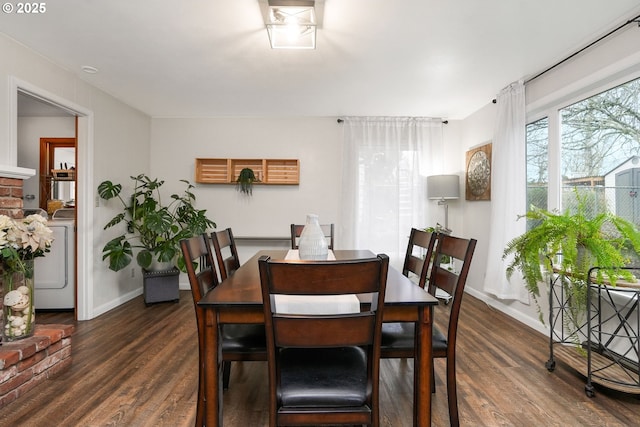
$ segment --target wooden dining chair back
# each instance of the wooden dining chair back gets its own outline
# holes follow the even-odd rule
[[[203,295],[218,284],[217,272],[216,272],[209,243],[206,234],[204,234],[187,239],[185,239],[180,242],[189,281],[195,309],[199,348],[198,375],[199,376],[196,421],[196,425],[201,426],[204,421],[204,362],[205,358],[204,351],[204,310],[197,305]]]
[[[388,256],[379,254],[376,258],[342,261],[299,262],[275,261],[266,256],[260,258],[259,265],[267,338],[269,381],[269,426],[290,425],[379,425],[379,362],[380,332],[388,268]],[[305,298],[313,314],[299,308],[283,313],[283,298]],[[338,302],[334,298],[346,298],[354,301],[352,310],[331,313]],[[328,310],[318,308],[322,301],[328,302]],[[362,303],[355,294],[362,294]]]
[[[334,247],[335,230],[335,226],[332,222],[331,224],[321,224],[320,226],[322,230],[327,241],[328,249],[333,251]],[[291,249],[298,249],[299,245],[299,239],[305,226],[306,225],[295,224],[291,224]]]
[[[220,279],[224,280],[231,275],[240,267],[240,263],[235,242],[231,228],[220,231],[211,233],[211,240],[213,244],[220,273]]]
[[[449,311],[449,315],[443,323],[446,327],[445,333],[441,332],[437,327],[433,326],[432,346],[434,358],[446,358],[447,387],[450,421],[451,426],[459,426],[457,403],[457,393],[455,367],[457,329],[462,299],[470,265],[476,245],[476,239],[464,239],[439,233],[430,235],[431,252],[427,246],[422,272],[427,279],[422,281],[422,286],[427,288],[428,292],[435,296],[438,288],[451,295],[451,301],[444,305]],[[383,324],[381,358],[415,358],[415,327],[413,323],[405,322]],[[420,239],[424,242],[427,237],[423,235]],[[419,265],[419,261],[414,261],[413,264]],[[435,391],[435,382],[431,386]],[[412,245],[410,238],[409,250]]]
[[[201,420],[204,415],[204,362],[205,358],[204,349],[205,311],[197,304],[205,294],[219,284],[208,235],[202,234],[180,242],[195,308],[199,348],[199,374],[197,412],[197,420]],[[221,340],[223,367],[223,388],[228,389],[231,367],[231,361],[239,361],[266,360],[266,342],[264,326],[259,324],[225,324],[221,329]]]
[[[410,278],[414,277],[420,287],[424,288],[428,278],[433,258],[433,252],[437,239],[438,234],[418,229],[412,227],[410,234],[404,262],[402,272],[406,276]],[[415,354],[414,343],[415,328],[413,323],[407,322],[383,323],[381,335],[382,339],[381,358],[413,358]]]
[[[434,251],[433,261],[429,279],[427,285],[429,293],[435,295],[438,288],[452,296],[452,302],[448,304],[450,309],[449,324],[449,336],[455,343],[455,338],[462,299],[466,282],[476,243],[476,239],[465,239],[448,235],[438,235],[438,242]]]
[[[412,228],[410,232],[409,240],[404,262],[402,273],[409,278],[413,275],[417,278],[419,286],[424,288],[427,281],[432,259],[432,255],[435,244],[437,240],[437,234],[419,229]]]
[[[448,235],[440,234],[434,255],[428,286],[429,293],[435,296],[437,287],[452,296],[452,301],[444,307],[449,307],[449,315],[447,321],[446,334],[434,326],[433,331],[433,358],[446,358],[446,377],[450,425],[459,426],[458,406],[457,401],[456,366],[456,346],[458,323],[464,290],[476,243],[476,239],[465,239]]]

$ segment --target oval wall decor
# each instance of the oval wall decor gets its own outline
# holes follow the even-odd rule
[[[466,182],[465,189],[466,200],[491,200],[491,160],[492,144],[489,143],[466,152]]]

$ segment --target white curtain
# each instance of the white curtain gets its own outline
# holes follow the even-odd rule
[[[369,249],[375,253],[386,253],[394,265],[399,266],[403,260],[411,227],[422,228],[427,227],[426,194],[426,177],[431,170],[427,162],[431,160],[433,147],[440,147],[442,143],[442,119],[398,117],[345,117],[344,122],[343,177],[342,182],[342,205],[338,247],[348,249]]]
[[[497,97],[498,112],[492,148],[492,175],[490,228],[487,257],[487,263],[484,290],[500,299],[518,300],[528,304],[529,300],[523,279],[515,273],[509,282],[506,277],[505,272],[509,259],[502,261],[502,254],[507,242],[525,231],[526,221],[516,219],[526,211],[526,173],[525,90],[523,82],[516,82],[503,89]]]

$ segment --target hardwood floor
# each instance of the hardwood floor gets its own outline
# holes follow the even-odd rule
[[[197,385],[197,343],[194,314],[190,294],[182,291],[180,304],[164,303],[146,307],[140,297],[94,320],[77,323],[73,341],[73,365],[69,370],[43,384],[0,410],[0,426],[193,426]],[[596,388],[596,398],[587,398],[584,392],[585,379],[561,361],[552,374],[543,367],[548,357],[548,342],[546,337],[467,295],[464,301],[459,327],[457,375],[461,424],[467,426],[626,426],[640,425],[640,398]],[[235,363],[232,369],[231,386],[224,396],[224,425],[242,427],[267,425],[267,383],[266,362]],[[381,371],[381,425],[399,427],[412,426],[412,361],[383,360]],[[444,377],[444,360],[436,360],[436,393],[434,397],[432,420],[435,427],[449,425]],[[39,313],[38,323],[74,323],[66,313]]]

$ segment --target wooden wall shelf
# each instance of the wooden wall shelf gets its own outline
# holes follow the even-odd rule
[[[254,184],[264,184],[295,185],[299,184],[299,159],[247,159],[213,158],[195,158],[195,182],[207,184],[235,184],[240,171],[244,168],[251,168],[260,182]]]

